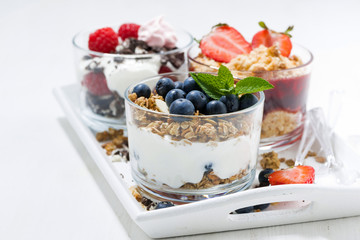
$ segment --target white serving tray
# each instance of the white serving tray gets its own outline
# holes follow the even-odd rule
[[[80,138],[107,181],[134,222],[147,234],[153,238],[158,238],[242,229],[304,222],[360,215],[360,181],[358,180],[350,185],[340,185],[333,178],[321,175],[316,184],[290,185],[284,185],[250,189],[229,195],[178,206],[152,211],[146,211],[134,198],[128,188],[134,184],[131,176],[129,163],[120,162],[112,162],[95,138],[94,134],[82,120],[79,108],[79,90],[77,85],[69,85],[54,90],[55,95],[63,109],[70,123]],[[360,170],[360,157],[341,139],[335,135],[332,141],[336,157],[346,166]],[[264,203],[275,203],[264,211],[245,214],[229,214],[236,209]]]

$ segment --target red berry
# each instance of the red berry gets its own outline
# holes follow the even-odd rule
[[[169,66],[164,65],[163,64],[160,68],[158,73],[160,74],[165,73],[169,73],[173,71],[168,67]]]
[[[274,45],[277,45],[280,51],[283,56],[287,57],[289,56],[292,49],[292,44],[290,39],[291,35],[288,33],[294,28],[291,26],[283,33],[281,33],[268,29],[264,22],[260,22],[259,25],[265,29],[255,34],[252,40],[252,48],[256,48],[260,46],[260,45],[264,45],[266,47],[270,47]]]
[[[97,30],[89,36],[88,46],[90,50],[105,53],[110,53],[115,52],[116,47],[118,44],[118,37],[114,30],[110,27],[106,27],[106,28],[99,29]]]
[[[221,25],[214,27],[212,31],[200,41],[200,47],[203,54],[208,57],[216,61],[228,63],[229,62],[238,55],[248,53],[252,50],[251,46],[236,29],[225,24],[221,24]]]
[[[296,167],[283,170],[279,170],[274,172],[270,174],[268,178],[271,185],[293,184],[310,184],[314,182],[315,175],[315,171],[313,167],[309,166],[296,166]]]
[[[138,31],[140,27],[140,25],[133,23],[125,23],[120,26],[118,32],[118,36],[121,37],[122,40],[124,40],[131,37],[132,38],[138,38]]]
[[[84,77],[83,84],[87,88],[89,92],[97,96],[108,95],[106,94],[111,94],[111,92],[108,87],[107,84],[105,76],[102,72],[89,72],[91,73],[87,73]]]

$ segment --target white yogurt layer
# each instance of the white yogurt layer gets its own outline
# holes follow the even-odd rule
[[[117,62],[112,59],[107,57],[101,58],[96,58],[89,60],[84,61],[81,65],[82,71],[86,71],[86,66],[92,65],[104,68],[104,74],[106,78],[108,87],[111,91],[115,91],[122,97],[124,97],[124,94],[127,87],[140,81],[152,76],[157,75],[161,65],[161,59],[159,55],[153,55],[149,58],[145,58],[141,59],[137,58],[129,58],[125,59],[121,62]]]
[[[154,179],[159,184],[166,184],[173,188],[178,188],[187,182],[194,183],[200,182],[206,169],[205,166],[210,165],[214,172],[214,174],[223,179],[229,178],[244,169],[248,169],[248,166],[253,167],[256,162],[257,150],[255,142],[248,136],[242,136],[221,142],[195,143],[187,144],[184,140],[178,141],[174,141],[168,136],[162,137],[144,128],[138,128],[134,125],[128,124],[128,131],[131,161],[136,161],[138,166],[137,171],[144,171],[148,180]]]

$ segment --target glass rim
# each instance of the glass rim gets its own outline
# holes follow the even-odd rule
[[[134,88],[136,85],[145,83],[157,78],[165,77],[169,75],[180,75],[192,73],[206,73],[204,72],[193,72],[191,71],[187,73],[165,73],[156,75],[145,79],[135,84],[129,85],[125,91],[125,101],[129,103],[132,106],[140,110],[145,111],[151,113],[157,114],[163,117],[170,117],[189,118],[187,119],[192,120],[195,118],[216,118],[227,117],[246,113],[258,108],[258,107],[264,103],[265,99],[265,95],[263,91],[257,92],[258,94],[259,92],[259,98],[257,102],[258,103],[256,103],[250,107],[243,109],[242,110],[229,113],[222,114],[206,115],[183,115],[167,113],[159,112],[150,109],[144,108],[136,104],[129,99],[129,93],[130,89]],[[233,77],[236,79],[241,80],[238,78]],[[215,73],[210,73],[213,74]]]
[[[193,44],[194,38],[189,32],[181,28],[174,27],[174,29],[180,31],[186,35],[189,39],[189,40],[185,45],[175,49],[164,52],[156,53],[141,54],[141,53],[130,54],[108,53],[104,53],[91,50],[86,47],[84,47],[77,43],[77,40],[79,36],[86,33],[90,33],[99,28],[96,28],[86,29],[76,33],[72,39],[72,43],[74,47],[78,49],[88,53],[90,56],[90,54],[95,55],[99,57],[101,56],[108,57],[112,57],[133,58],[140,58],[138,57],[144,58],[153,57],[151,56],[159,55],[159,56],[172,54],[184,51],[188,48]],[[114,27],[110,27],[113,29],[114,31]]]
[[[270,73],[274,73],[290,71],[301,69],[310,65],[313,61],[314,57],[312,53],[306,48],[296,43],[292,43],[293,46],[300,48],[304,50],[308,53],[310,57],[308,61],[299,66],[291,68],[285,69],[273,70],[268,71],[266,70],[258,71],[254,71],[234,70],[229,70],[233,72],[244,73],[248,73],[246,74],[253,73],[259,74]],[[195,44],[188,49],[188,57],[191,61],[203,66],[216,70],[218,70],[218,67],[212,66],[202,63],[198,61],[194,58],[190,56],[190,51],[196,47],[199,48],[199,46]]]

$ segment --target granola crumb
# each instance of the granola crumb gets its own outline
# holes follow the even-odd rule
[[[285,162],[286,159],[284,158],[279,158],[280,163],[281,162]]]
[[[317,153],[316,152],[308,151],[307,156],[306,154],[305,158],[310,157],[316,157],[317,155]]]
[[[131,191],[131,193],[135,199],[139,202],[143,201],[142,200],[142,196],[139,191],[137,187],[138,186],[131,186],[129,190]]]
[[[322,156],[315,156],[315,158],[316,162],[321,163],[325,163],[326,162],[326,158]]]
[[[279,169],[280,167],[280,161],[276,152],[272,151],[273,152],[270,152],[262,154],[262,159],[260,160],[260,164],[263,169],[269,168],[274,169]]]
[[[300,122],[299,115],[298,113],[291,113],[283,111],[274,111],[267,114],[266,115],[263,120],[262,125],[261,134],[261,138],[265,138],[284,135],[296,129]]]
[[[128,143],[128,139],[125,135],[124,137],[124,132],[123,128],[118,130],[113,128],[109,128],[108,131],[107,131],[96,133],[96,140],[103,144],[100,146],[105,149],[107,155],[111,156],[114,161],[119,161],[119,160],[118,156],[114,156],[118,154],[120,158],[124,159],[129,162]]]
[[[294,167],[295,165],[295,161],[293,159],[289,159],[285,161],[285,164],[289,167]]]

